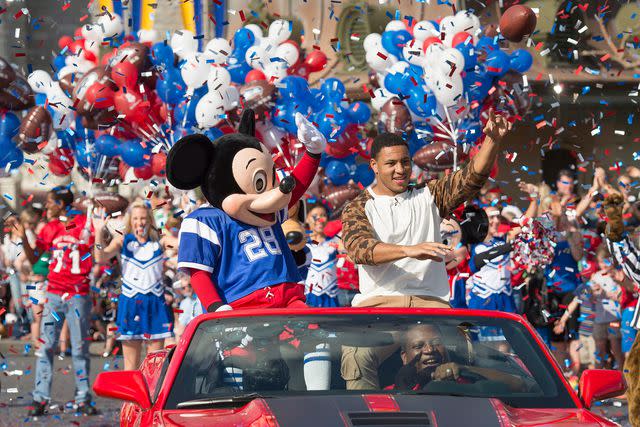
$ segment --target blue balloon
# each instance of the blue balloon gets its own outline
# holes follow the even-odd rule
[[[108,157],[113,157],[119,155],[119,149],[118,147],[120,143],[118,139],[111,135],[106,134],[98,137],[95,141],[95,150],[99,153]]]
[[[518,72],[523,73],[527,72],[531,68],[533,61],[532,56],[529,51],[522,49],[516,49],[510,56],[510,68]]]
[[[162,77],[157,79],[156,84],[156,90],[160,99],[164,102],[171,105],[175,105],[184,99],[185,88],[186,86],[180,77],[179,81],[175,79],[174,73],[165,72]]]
[[[408,41],[412,39],[411,35],[408,31],[404,30],[400,30],[396,31],[386,31],[382,33],[382,37],[381,42],[383,47],[390,53],[400,59],[403,58],[402,53],[403,47]]]
[[[60,131],[56,131],[56,133],[59,143],[59,148],[73,148],[75,144],[75,140],[74,136],[70,134],[66,131],[58,130]]]
[[[220,137],[224,135],[224,133],[219,129],[215,127],[210,127],[212,128],[207,129],[204,131],[204,135],[208,137],[211,141],[213,141]]]
[[[508,55],[504,52],[498,49],[496,49],[488,53],[485,63],[487,71],[487,74],[494,76],[501,76],[508,72],[510,65],[510,60]]]
[[[153,45],[151,49],[150,56],[151,62],[155,65],[163,65],[166,67],[173,67],[175,59],[173,50],[170,45],[164,42],[160,42]]]
[[[365,103],[361,101],[351,103],[347,111],[347,113],[351,122],[359,124],[364,124],[370,119],[371,115],[371,111],[369,106]]]
[[[8,164],[11,164],[10,169],[13,170],[17,169],[24,161],[24,155],[22,151],[16,147],[8,137],[4,136],[0,136],[0,168],[5,169]]]
[[[9,112],[5,112],[4,114],[0,115],[0,136],[12,138],[18,134],[21,122],[19,118],[14,114]]]
[[[132,167],[140,167],[146,165],[148,161],[145,157],[145,155],[150,155],[151,151],[149,145],[145,148],[143,148],[139,140],[128,140],[121,144],[119,151],[123,161],[128,165]]]
[[[324,81],[321,87],[322,92],[329,101],[340,102],[344,98],[346,93],[346,89],[342,81],[336,78],[329,78]]]
[[[307,80],[299,76],[287,76],[280,80],[279,91],[282,98],[288,99],[297,103],[302,103],[305,105],[309,105],[311,95],[309,86]]]
[[[477,63],[477,50],[472,43],[464,44],[466,43],[460,43],[455,48],[462,53],[465,61],[465,70],[472,70],[476,67]]]
[[[360,184],[365,187],[366,187],[372,184],[375,178],[375,174],[368,164],[359,164],[356,168],[353,174],[353,181]]]
[[[483,36],[477,41],[476,48],[480,50],[485,50],[483,51],[489,52],[494,50],[499,49],[499,47],[497,43],[497,38],[493,37]]]
[[[334,185],[338,186],[347,184],[351,178],[350,170],[348,166],[344,161],[340,160],[331,160],[327,165],[325,171],[326,176]]]
[[[463,143],[474,144],[482,135],[482,127],[480,122],[471,120],[464,120],[458,127],[459,138],[457,140],[459,144]]]
[[[252,68],[245,60],[245,52],[234,50],[227,60],[228,65],[227,70],[230,74],[232,81],[237,84],[244,84],[246,76]]]
[[[182,126],[184,122],[185,127],[191,127],[196,125],[196,121],[195,114],[196,107],[200,99],[206,94],[208,90],[206,85],[195,90],[190,100],[184,100],[174,108],[174,117],[178,125]],[[186,122],[184,121],[185,113],[187,117]]]
[[[306,115],[307,111],[303,108],[295,108],[298,107],[294,102],[281,102],[276,104],[272,110],[272,123],[276,126],[286,131],[291,134],[297,134],[297,127],[295,121],[295,113],[299,111]]]
[[[430,91],[421,85],[412,86],[408,92],[408,98],[405,100],[411,112],[420,117],[429,117],[433,115],[437,105],[437,102],[434,94]]]
[[[329,140],[335,140],[342,134],[349,123],[348,116],[345,110],[339,108],[335,109],[330,107],[316,113],[312,116],[313,120],[322,134]]]
[[[493,84],[493,78],[485,72],[481,70],[476,70],[467,72],[463,76],[463,84],[465,89],[465,93],[470,101],[475,101],[482,102],[487,96]]]
[[[324,104],[325,100],[324,96],[321,90],[317,88],[314,88],[310,89],[310,107],[315,111],[320,110]]]
[[[409,76],[405,74],[399,73],[388,73],[384,79],[384,85],[385,89],[394,94],[408,93],[409,87],[412,83]]]
[[[76,144],[74,156],[79,166],[84,168],[88,168],[90,160],[86,144],[83,142]]]
[[[54,61],[53,65],[56,71],[56,72],[66,66],[66,57],[63,55],[58,54],[54,59]]]
[[[255,35],[251,30],[244,28],[239,28],[235,33],[233,39],[234,49],[245,53],[248,49],[254,45],[256,40]]]

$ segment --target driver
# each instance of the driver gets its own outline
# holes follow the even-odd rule
[[[461,384],[470,384],[483,380],[490,380],[499,382],[506,385],[512,391],[523,391],[525,383],[521,378],[491,369],[472,366],[462,365],[451,361],[449,353],[445,347],[441,331],[436,325],[420,324],[412,327],[407,331],[402,341],[401,354],[403,365],[396,376],[395,384],[390,388],[406,390],[422,390],[430,381],[454,381]]]

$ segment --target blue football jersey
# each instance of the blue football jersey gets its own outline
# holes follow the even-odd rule
[[[210,272],[220,295],[225,303],[233,302],[255,291],[270,286],[287,282],[297,283],[301,280],[297,266],[288,246],[280,224],[286,219],[287,210],[278,211],[276,224],[270,227],[257,227],[237,221],[218,208],[207,206],[195,210],[184,219],[181,226],[179,238],[178,267],[198,269]]]

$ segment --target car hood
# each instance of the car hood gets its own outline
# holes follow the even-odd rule
[[[428,395],[377,395],[365,394],[343,396],[298,396],[257,399],[241,408],[230,409],[175,410],[163,411],[162,416],[165,426],[190,426],[213,425],[221,426],[250,425],[287,427],[294,426],[317,427],[332,426],[373,426],[377,425],[417,427],[426,426],[482,425],[487,427],[556,425],[565,426],[612,426],[616,425],[584,409],[530,409],[512,408],[495,399]]]

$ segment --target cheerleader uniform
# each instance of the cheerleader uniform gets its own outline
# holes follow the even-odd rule
[[[476,309],[495,310],[509,312],[516,312],[515,303],[512,295],[511,276],[509,265],[511,247],[503,239],[493,238],[489,241],[477,244],[472,247],[469,266],[472,274],[467,283],[470,290],[468,305],[469,309]]]
[[[307,245],[310,250],[312,259],[305,282],[305,286],[306,304],[314,307],[339,307],[337,296],[338,289],[337,284],[337,243],[332,239],[318,244],[309,244]]]
[[[162,279],[163,271],[163,251],[159,242],[155,241],[139,242],[132,233],[125,235],[121,252],[122,289],[119,297],[116,322],[120,335],[119,340],[147,339],[149,340],[162,339],[173,336],[173,319],[164,297],[164,288]]]

